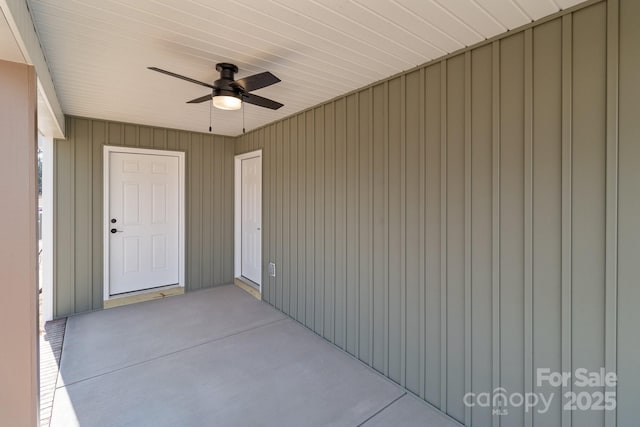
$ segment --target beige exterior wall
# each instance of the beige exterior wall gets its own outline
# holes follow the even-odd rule
[[[3,227],[0,249],[0,359],[0,425],[20,427],[36,426],[38,421],[38,362],[37,343],[38,338],[37,289],[36,192],[36,152],[37,146],[36,131],[36,79],[33,67],[21,64],[0,61],[0,145],[0,194],[2,201],[0,212],[0,223]]]
[[[186,158],[186,291],[233,282],[233,176],[234,138],[115,122],[74,117],[67,117],[67,139],[55,140],[54,171],[55,186],[54,205],[54,318],[91,310],[101,309],[103,305],[103,145],[113,145],[185,151]]]

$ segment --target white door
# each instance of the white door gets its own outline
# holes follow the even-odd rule
[[[262,165],[260,156],[241,160],[241,253],[241,272],[244,277],[261,286],[261,181],[262,177],[261,168]]]
[[[109,152],[109,218],[105,219],[109,222],[109,294],[113,295],[175,284],[179,284],[179,184],[179,158],[171,156]]]

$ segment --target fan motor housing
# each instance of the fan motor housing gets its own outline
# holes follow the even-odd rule
[[[231,90],[221,89],[217,89],[213,91],[215,97],[216,96],[228,96],[240,98],[240,94],[232,89]]]
[[[238,68],[236,65],[229,63],[217,63],[216,66],[216,70],[220,72],[221,80],[234,80],[234,74],[238,72]]]

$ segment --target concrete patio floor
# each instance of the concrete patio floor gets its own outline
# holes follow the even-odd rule
[[[230,285],[189,293],[184,295],[75,316],[68,319],[51,419],[52,426],[307,426],[412,426],[450,427],[459,425],[379,374],[265,303],[259,301],[235,286]]]

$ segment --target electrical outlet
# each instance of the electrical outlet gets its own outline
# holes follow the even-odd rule
[[[269,264],[269,276],[272,277],[276,277],[276,267],[275,263],[271,262]]]

